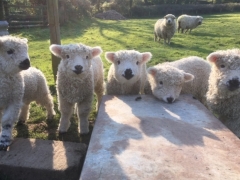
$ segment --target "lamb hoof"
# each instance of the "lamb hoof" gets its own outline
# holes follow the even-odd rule
[[[53,120],[54,119],[54,115],[50,115],[46,117],[48,118],[45,120]]]
[[[66,134],[68,132],[66,131],[60,131],[59,129],[58,133],[61,135]]]
[[[88,135],[89,132],[80,132],[80,135],[83,136]]]
[[[25,121],[20,120],[17,122],[17,126],[20,126],[25,124]]]
[[[7,151],[7,150],[9,146],[8,145],[0,144],[0,151]]]

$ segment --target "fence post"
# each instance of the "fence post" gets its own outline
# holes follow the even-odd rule
[[[50,44],[61,44],[60,39],[60,29],[59,22],[58,5],[58,0],[47,0],[46,3],[47,1],[48,16],[48,20],[50,32]],[[56,82],[56,78],[58,65],[60,63],[60,59],[55,56],[52,53],[52,66],[54,77],[55,82]]]

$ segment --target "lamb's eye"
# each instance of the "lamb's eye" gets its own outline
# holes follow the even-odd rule
[[[86,56],[86,59],[88,59],[88,56]]]
[[[137,65],[140,63],[137,61],[136,64]]]
[[[220,65],[221,68],[225,68],[225,65],[221,64],[223,65]]]
[[[70,56],[68,55],[66,55],[66,57],[68,60]]]
[[[158,83],[161,85],[163,85],[163,82],[161,81]]]
[[[7,52],[9,55],[14,53],[14,50],[13,49],[9,49]]]
[[[118,65],[120,64],[120,61],[117,61]]]

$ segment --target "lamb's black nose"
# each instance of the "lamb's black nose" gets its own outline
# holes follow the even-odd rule
[[[172,97],[168,97],[167,99],[168,103],[172,103],[174,99]]]
[[[228,81],[227,86],[230,91],[233,91],[239,88],[240,84],[240,82],[238,78],[236,78],[238,77],[234,78]]]
[[[77,74],[83,73],[82,72],[83,67],[80,65],[76,65],[75,68],[74,72]]]
[[[30,60],[28,58],[26,59],[19,64],[19,68],[22,70],[27,70],[30,66]]]
[[[132,70],[130,69],[126,69],[123,76],[128,80],[132,78],[134,75],[132,74]]]

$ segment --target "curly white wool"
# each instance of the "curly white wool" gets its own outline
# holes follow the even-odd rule
[[[208,83],[208,79],[210,72],[210,66],[208,62],[201,58],[196,56],[191,56],[186,58],[185,58],[172,62],[163,63],[152,67],[148,68],[148,83],[146,84],[145,91],[146,94],[151,94],[151,93],[159,99],[163,100],[166,102],[171,103],[175,101],[179,97],[180,93],[190,93],[196,98],[203,103],[207,102],[205,96],[207,91]]]
[[[161,40],[159,39],[164,39],[164,43],[166,43],[170,44],[170,41],[173,36],[174,36],[176,29],[176,18],[175,16],[171,14],[168,14],[162,19],[157,20],[157,21],[154,26],[154,41]]]
[[[27,70],[21,72],[22,75],[24,79],[24,91],[23,104],[19,118],[19,123],[24,123],[29,117],[29,110],[30,104],[33,100],[34,101],[42,106],[46,108],[47,114],[47,119],[52,119],[56,113],[55,113],[54,109],[53,98],[49,90],[46,79],[44,75],[40,70],[33,67],[31,67]]]
[[[54,44],[50,46],[50,51],[55,55],[61,58],[61,61],[58,67],[57,80],[57,89],[59,108],[61,115],[59,127],[59,132],[62,133],[67,132],[70,125],[70,117],[71,117],[73,108],[75,103],[77,103],[77,113],[79,121],[79,130],[81,134],[85,134],[89,132],[88,121],[88,117],[91,110],[94,91],[97,96],[97,107],[101,100],[102,96],[104,92],[103,81],[103,65],[100,56],[103,50],[99,47],[90,47],[83,44],[79,44],[59,45]]]
[[[240,100],[240,49],[231,49],[227,50],[220,50],[212,53],[208,55],[207,60],[212,63],[211,73],[209,79],[209,86],[207,94],[207,101],[209,109],[213,111],[224,124],[234,133],[240,138],[240,108],[239,104]]]
[[[181,29],[182,34],[186,29],[185,34],[189,29],[191,33],[191,30],[197,27],[202,24],[203,18],[202,16],[195,16],[185,15],[186,14],[179,16],[177,20],[178,28],[178,33]]]
[[[24,83],[23,78],[20,71],[28,69],[30,66],[28,51],[27,39],[20,38],[11,36],[4,36],[0,38],[0,116],[1,114],[0,123],[1,123],[0,130],[1,131],[0,136],[0,150],[6,150],[10,144],[12,139],[12,130],[15,122],[17,121],[21,107],[22,103],[22,99],[24,94]]]
[[[133,50],[119,50],[121,51],[113,52],[106,52],[105,56],[108,61],[112,63],[109,70],[108,75],[106,87],[106,93],[110,95],[136,94],[143,93],[144,85],[146,81],[147,76],[146,69],[146,63],[151,59],[152,55],[150,52],[147,52],[141,53],[137,51]]]

